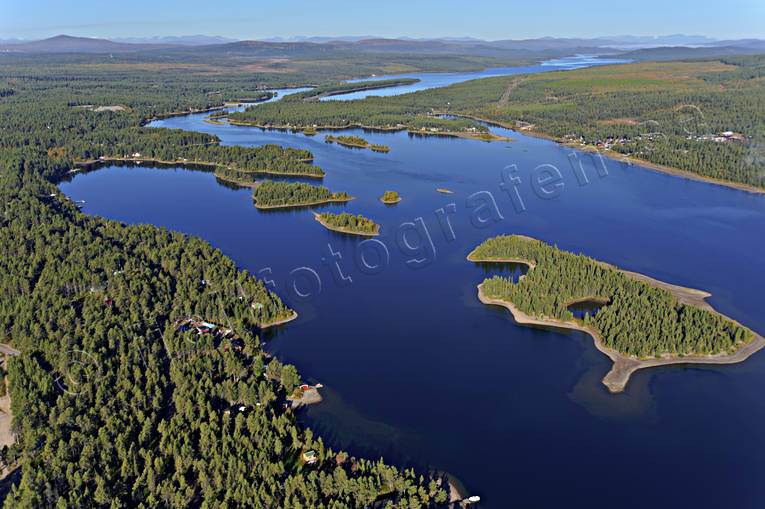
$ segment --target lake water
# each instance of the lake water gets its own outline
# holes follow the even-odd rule
[[[376,76],[347,81],[352,82],[407,78],[416,78],[421,81],[412,84],[386,88],[369,90],[326,97],[320,100],[347,100],[364,98],[371,95],[378,96],[389,96],[446,86],[456,83],[474,79],[523,73],[535,73],[556,70],[567,70],[608,64],[629,62],[629,60],[598,58],[594,55],[579,55],[546,61],[534,66],[517,67],[489,68],[479,72],[459,73],[422,73]]]
[[[84,212],[132,223],[150,223],[201,236],[236,261],[237,265],[273,282],[275,291],[301,314],[298,320],[267,334],[267,349],[297,367],[310,382],[323,382],[324,403],[307,408],[303,419],[333,447],[403,465],[451,472],[483,500],[480,507],[649,507],[760,508],[765,500],[765,397],[765,355],[762,351],[740,365],[667,368],[637,371],[623,394],[613,395],[599,382],[611,365],[584,334],[518,326],[504,309],[484,306],[476,298],[476,285],[492,273],[520,274],[520,269],[468,263],[464,257],[485,238],[504,233],[522,233],[669,282],[708,290],[714,307],[761,333],[765,332],[765,197],[708,184],[693,182],[606,159],[607,176],[601,178],[591,158],[551,142],[500,129],[492,129],[518,141],[487,143],[469,140],[350,129],[344,132],[392,147],[388,154],[346,148],[312,137],[280,131],[203,123],[203,114],[161,120],[150,125],[215,133],[227,144],[250,146],[272,143],[310,149],[327,174],[322,184],[357,197],[346,205],[330,205],[319,210],[359,212],[382,224],[382,235],[373,243],[324,230],[308,210],[259,212],[252,203],[250,190],[220,186],[212,174],[198,171],[115,166],[80,175],[59,187],[74,200],[85,200]],[[530,185],[532,172],[552,171],[554,165],[563,177],[564,189],[552,199]],[[501,188],[503,168],[516,164],[523,210]],[[570,164],[572,153],[582,160],[590,182],[581,186]],[[398,191],[404,200],[392,207],[377,201],[386,189]],[[488,197],[493,198],[502,216],[488,219]],[[451,189],[455,194],[440,194],[435,188]]]

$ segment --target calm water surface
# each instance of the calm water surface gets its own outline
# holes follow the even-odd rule
[[[533,66],[515,67],[489,68],[479,72],[457,73],[423,73],[375,76],[347,81],[352,82],[401,78],[416,78],[421,81],[412,84],[373,90],[369,90],[326,97],[320,100],[347,100],[364,98],[371,95],[384,97],[444,86],[474,79],[523,73],[535,73],[556,70],[566,70],[617,63],[629,62],[629,60],[598,58],[594,55],[580,55],[545,61]]]
[[[323,229],[308,210],[263,213],[254,209],[249,190],[220,186],[212,174],[178,169],[111,167],[78,176],[60,186],[74,200],[85,200],[84,212],[132,223],[150,223],[201,236],[233,258],[239,266],[274,282],[277,293],[299,312],[301,318],[268,335],[267,348],[286,362],[294,363],[309,381],[324,383],[324,402],[305,411],[305,420],[331,446],[374,458],[383,455],[392,463],[449,471],[483,499],[480,507],[708,507],[757,508],[765,506],[765,398],[765,354],[760,352],[742,364],[718,367],[671,367],[637,372],[623,394],[611,395],[599,381],[611,365],[586,335],[517,326],[506,311],[479,303],[475,287],[488,275],[501,272],[518,276],[520,268],[470,264],[464,256],[485,238],[506,232],[529,235],[662,280],[708,290],[715,307],[761,333],[765,332],[765,197],[674,177],[607,160],[608,175],[600,179],[591,161],[583,156],[590,183],[580,187],[568,162],[573,150],[546,141],[495,128],[519,141],[486,143],[469,140],[347,130],[392,149],[387,155],[325,144],[323,137],[204,123],[200,114],[154,122],[158,126],[216,133],[225,143],[249,146],[273,143],[309,149],[327,173],[323,185],[358,197],[349,203],[321,209],[365,214],[383,225],[379,242],[368,243]],[[565,188],[555,199],[540,199],[529,184],[533,170],[544,163],[560,170]],[[525,210],[519,213],[500,187],[503,167],[517,164]],[[398,190],[404,201],[388,207],[376,200],[386,190]],[[486,191],[492,196],[501,215],[489,218]],[[317,274],[322,286],[310,285],[309,269]],[[304,300],[291,287],[295,280],[301,293],[315,293]],[[326,260],[340,263],[342,276]],[[434,191],[438,187],[455,191],[449,195]],[[438,219],[448,214],[451,228]]]

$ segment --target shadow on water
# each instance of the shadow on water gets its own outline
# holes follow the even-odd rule
[[[101,169],[115,167],[124,168],[149,168],[159,170],[173,170],[182,169],[207,173],[214,173],[214,166],[198,164],[189,162],[165,163],[153,161],[148,162],[136,161],[120,161],[110,160],[108,161],[96,161],[90,164],[84,165],[68,173],[66,173],[56,180],[56,184],[72,182],[75,177],[95,172]],[[228,187],[235,184],[215,178],[222,185]],[[237,188],[242,188],[242,186],[237,186]]]
[[[528,265],[523,263],[491,262],[476,262],[475,266],[479,268],[483,271],[484,278],[489,278],[496,275],[510,279],[515,283],[519,282],[520,277],[524,275],[528,272]]]

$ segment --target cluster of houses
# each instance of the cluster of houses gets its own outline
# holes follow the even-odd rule
[[[725,131],[717,134],[695,135],[690,135],[686,136],[686,139],[693,139],[705,141],[723,142],[738,141],[744,143],[746,141],[744,136],[740,134],[729,131]]]
[[[238,352],[242,351],[244,344],[240,338],[235,334],[233,330],[219,326],[213,323],[207,322],[196,316],[183,316],[175,319],[173,323],[176,329],[181,332],[185,332],[195,330],[198,335],[214,334],[217,340],[228,340],[227,348],[229,346]]]
[[[602,148],[608,149],[612,148],[616,144],[622,144],[630,141],[629,138],[622,137],[616,138],[612,136],[608,136],[605,140],[598,140],[595,145]],[[653,141],[652,139],[649,139],[649,143]]]
[[[588,143],[584,136],[579,136],[578,138],[574,135],[569,134],[564,136],[564,140],[571,142],[578,142],[581,146],[585,146],[591,144],[603,149],[611,149],[614,145],[626,143],[630,141],[630,138],[609,136],[604,139],[606,140],[600,139],[592,143]],[[646,141],[653,142],[653,138],[649,137]]]

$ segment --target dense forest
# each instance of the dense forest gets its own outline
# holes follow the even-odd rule
[[[321,126],[362,126],[417,130],[462,131],[474,129],[485,131],[486,127],[466,118],[441,118],[440,113],[472,116],[547,135],[578,145],[597,147],[710,177],[765,187],[762,148],[765,144],[765,97],[763,79],[765,72],[765,54],[689,61],[623,64],[574,70],[486,78],[386,98],[376,97],[346,101],[322,101],[307,103],[290,97],[231,115],[237,120],[260,125]],[[733,137],[723,137],[722,133],[733,133]]]
[[[280,182],[267,180],[259,184],[254,190],[252,195],[258,208],[264,208],[290,206],[301,206],[322,203],[327,203],[335,201],[340,202],[348,201],[353,199],[344,191],[334,193],[324,186],[316,186],[300,182]]]
[[[379,225],[360,214],[356,215],[346,212],[339,214],[335,214],[328,211],[318,215],[318,219],[324,224],[330,227],[350,232],[357,233],[374,234],[379,232]]]
[[[141,152],[143,158],[214,160],[225,167],[246,168],[269,161],[308,159],[307,153],[274,147],[259,149],[222,148],[210,135],[141,127],[154,116],[210,108],[253,95],[271,76],[255,82],[253,75],[199,74],[190,82],[186,70],[163,67],[148,74],[126,62],[139,56],[118,56],[113,63],[103,56],[52,56],[48,63],[5,55],[0,61],[0,89],[13,91],[0,97],[0,339],[22,352],[7,363],[16,444],[2,451],[2,463],[20,467],[20,480],[5,500],[6,507],[369,507],[376,500],[390,508],[432,507],[448,497],[436,479],[331,449],[299,423],[286,401],[301,381],[296,369],[266,355],[260,346],[260,332],[271,323],[293,316],[291,309],[261,283],[203,240],[147,225],[133,226],[84,215],[54,185],[82,160]],[[177,328],[176,320],[190,315],[215,324],[223,333]],[[100,110],[85,106],[121,105],[118,111]],[[309,451],[317,461],[305,463]]]
[[[478,260],[505,259],[524,260],[536,265],[516,283],[505,277],[495,276],[483,281],[483,290],[488,297],[512,301],[521,311],[530,315],[572,322],[574,317],[568,307],[574,301],[595,298],[608,302],[592,317],[585,315],[584,324],[593,328],[599,333],[604,345],[626,355],[645,357],[667,354],[689,355],[696,354],[707,355],[731,350],[753,339],[751,331],[712,312],[682,304],[667,290],[655,288],[644,282],[630,278],[620,271],[588,257],[562,251],[537,240],[511,235],[488,239],[474,250],[470,257]]]

